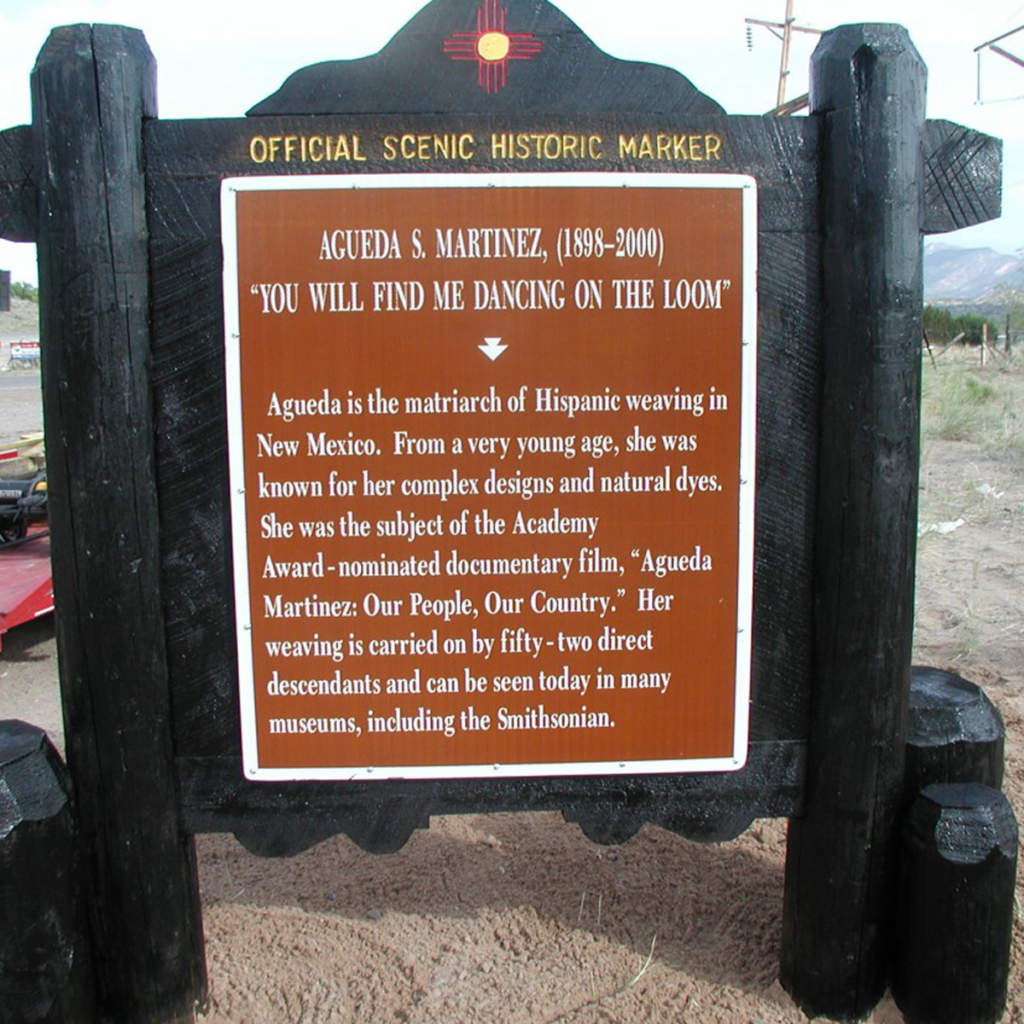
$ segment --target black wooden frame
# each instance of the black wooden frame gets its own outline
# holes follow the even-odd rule
[[[751,744],[748,766],[738,773],[622,778],[561,778],[348,784],[248,782],[242,778],[232,608],[224,598],[231,593],[218,186],[226,176],[267,173],[247,157],[251,135],[357,134],[364,140],[402,132],[433,134],[456,131],[453,116],[350,117],[272,118],[208,122],[149,122],[144,131],[152,304],[153,383],[163,593],[173,705],[173,730],[186,826],[193,831],[232,831],[259,852],[293,853],[333,832],[344,831],[367,849],[391,850],[433,814],[490,809],[561,809],[593,838],[618,843],[649,821],[706,841],[733,838],[757,818],[800,813],[806,751],[812,621],[811,577],[818,432],[819,336],[816,122],[758,118],[558,118],[557,131],[599,133],[611,144],[620,134],[666,131],[722,134],[725,159],[699,166],[715,173],[756,173],[759,181],[760,319],[759,437]],[[525,130],[537,124],[531,115],[496,119],[461,115],[456,130],[475,134],[481,151],[491,131]],[[365,173],[396,172],[379,158],[344,170]],[[514,170],[566,170],[565,163],[523,161]],[[587,170],[628,171],[642,168],[615,158]],[[477,159],[473,172],[510,171],[510,166]],[[337,174],[337,165],[302,165],[294,170]],[[452,171],[466,166],[437,160],[430,170]],[[779,273],[796,264],[799,275]]]

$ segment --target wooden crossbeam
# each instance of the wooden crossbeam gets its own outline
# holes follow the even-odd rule
[[[36,240],[37,217],[37,191],[33,176],[32,131],[31,126],[20,126],[0,132],[0,237],[11,241],[32,242]]]
[[[999,218],[1001,210],[1002,141],[948,121],[929,120],[925,132],[925,198],[922,231],[926,234],[940,234]],[[37,238],[37,197],[32,150],[32,127],[20,126],[0,132],[0,237],[11,241],[32,242]]]
[[[810,98],[808,92],[786,102],[778,106],[767,112],[767,116],[791,116],[805,109],[809,106]]]
[[[923,233],[939,234],[975,225],[998,218],[1001,213],[1002,157],[1002,141],[948,121],[931,120],[926,123],[924,143],[925,155],[925,195]]]

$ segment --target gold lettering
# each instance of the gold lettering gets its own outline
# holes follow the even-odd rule
[[[679,134],[659,133],[652,137],[650,134],[636,135],[619,135],[618,140],[619,158],[648,159],[703,162],[722,159],[723,138],[717,134]]]
[[[281,162],[309,162],[318,163],[326,161],[364,161],[368,158],[362,153],[360,136],[289,135],[285,136],[252,136],[249,143],[249,154],[252,162],[258,164]]]
[[[491,137],[491,158],[497,160],[601,160],[603,139],[601,135],[588,135],[545,133],[493,133]]]
[[[265,163],[268,158],[267,140],[261,136],[255,136],[250,140],[249,151],[252,162],[259,164]]]
[[[399,136],[385,136],[383,140],[384,158],[390,161],[397,159],[427,161],[438,159],[471,161],[475,155],[475,136],[470,133],[442,135],[423,135],[406,134]]]

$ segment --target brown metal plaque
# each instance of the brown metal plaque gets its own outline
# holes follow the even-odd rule
[[[222,190],[231,486],[244,768],[251,779],[372,779],[735,770],[745,762],[748,719],[753,532],[756,282],[756,188],[750,178],[722,175],[439,174],[230,179]]]

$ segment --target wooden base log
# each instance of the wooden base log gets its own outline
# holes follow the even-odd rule
[[[994,1024],[1005,1011],[1011,942],[1018,839],[1017,821],[1004,794],[977,783],[929,786],[914,803],[904,826],[897,936],[891,983],[892,993],[908,1024]]]
[[[81,891],[76,829],[69,798],[68,776],[61,759],[43,731],[22,721],[0,721],[0,1015],[6,1024],[89,1024],[95,1020],[93,983]]]
[[[917,666],[912,669],[907,736],[907,759],[905,773],[905,791],[908,795],[908,802],[929,785],[944,783],[978,783],[996,789],[1001,789],[1004,769],[1005,726],[999,712],[980,687],[951,672]]]

